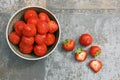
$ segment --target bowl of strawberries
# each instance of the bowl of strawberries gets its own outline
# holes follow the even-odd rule
[[[42,59],[50,55],[54,50],[57,46],[60,38],[60,26],[58,21],[54,14],[48,10],[39,6],[28,6],[30,7],[25,7],[21,9],[16,12],[13,15],[10,19],[7,25],[6,32],[6,39],[9,46],[12,51],[18,56],[24,59],[29,60],[37,60]]]

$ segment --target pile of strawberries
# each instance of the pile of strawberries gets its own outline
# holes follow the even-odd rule
[[[59,28],[57,22],[53,20],[50,20],[49,16],[46,13],[42,12],[38,13],[34,10],[30,9],[24,12],[24,20],[20,20],[15,22],[13,26],[13,30],[9,35],[8,37],[10,42],[15,45],[19,47],[20,52],[22,52],[24,54],[31,54],[33,51],[36,56],[43,56],[47,53],[48,47],[52,46],[55,43],[56,37],[54,34],[58,29]]]
[[[79,43],[83,46],[89,46],[91,43],[92,45],[93,40],[92,35],[87,33],[83,34],[82,34],[79,39]],[[88,51],[84,49],[80,48],[78,48],[75,53],[75,59],[80,62],[81,62],[85,61],[88,55]],[[102,63],[100,60],[94,59],[96,60],[92,60],[89,62],[89,66],[94,72],[98,73],[96,72],[99,72],[102,67],[103,64]],[[63,43],[63,48],[68,51],[72,51],[75,47],[76,44],[74,40],[72,39],[66,39]],[[90,49],[89,52],[92,57],[96,57],[100,55],[101,51],[101,48],[100,47],[95,45],[96,46],[90,46]]]

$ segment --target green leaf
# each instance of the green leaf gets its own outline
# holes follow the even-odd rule
[[[83,50],[82,48],[78,48],[75,53],[80,54],[84,51]]]
[[[98,57],[100,54],[100,52],[96,52],[95,55],[95,57]]]
[[[66,39],[64,42],[64,44],[69,44],[70,43],[70,39]]]

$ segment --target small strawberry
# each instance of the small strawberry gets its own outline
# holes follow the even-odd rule
[[[89,66],[95,73],[99,72],[102,67],[102,62],[99,60],[92,60],[89,62]]]
[[[76,44],[74,40],[72,39],[66,39],[63,43],[63,48],[68,51],[72,51],[75,47]]]
[[[101,48],[98,46],[91,46],[90,49],[90,54],[92,57],[96,57],[100,55],[101,51]]]
[[[79,39],[79,43],[84,46],[90,46],[88,45],[92,44],[93,40],[92,35],[87,33],[83,34],[82,34]]]
[[[75,53],[75,59],[78,61],[82,62],[86,60],[88,54],[87,51],[80,48],[78,48]]]

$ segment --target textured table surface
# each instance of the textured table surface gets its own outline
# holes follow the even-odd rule
[[[0,0],[0,80],[120,80],[120,57],[119,59],[120,53],[120,22],[120,0],[115,0],[117,1],[111,0]],[[46,58],[41,60],[35,61],[29,61],[21,59],[12,52],[7,44],[5,37],[6,26],[8,21],[15,11],[25,6],[30,6],[32,5],[42,6],[52,11],[58,19],[60,23],[61,27],[61,38],[59,43],[53,54]],[[91,33],[93,36],[94,40],[92,44],[93,45],[98,45],[102,48],[102,52],[100,56],[95,59],[100,59],[103,63],[103,67],[100,72],[96,73],[90,70],[88,66],[88,62],[95,58],[91,58],[88,54],[86,61],[81,63],[74,60],[74,51],[72,52],[68,52],[63,50],[62,45],[63,40],[67,38],[72,38],[76,41],[76,45],[75,49],[79,47],[86,48],[88,51],[90,46],[86,47],[82,47],[78,42],[78,37],[83,33]]]

